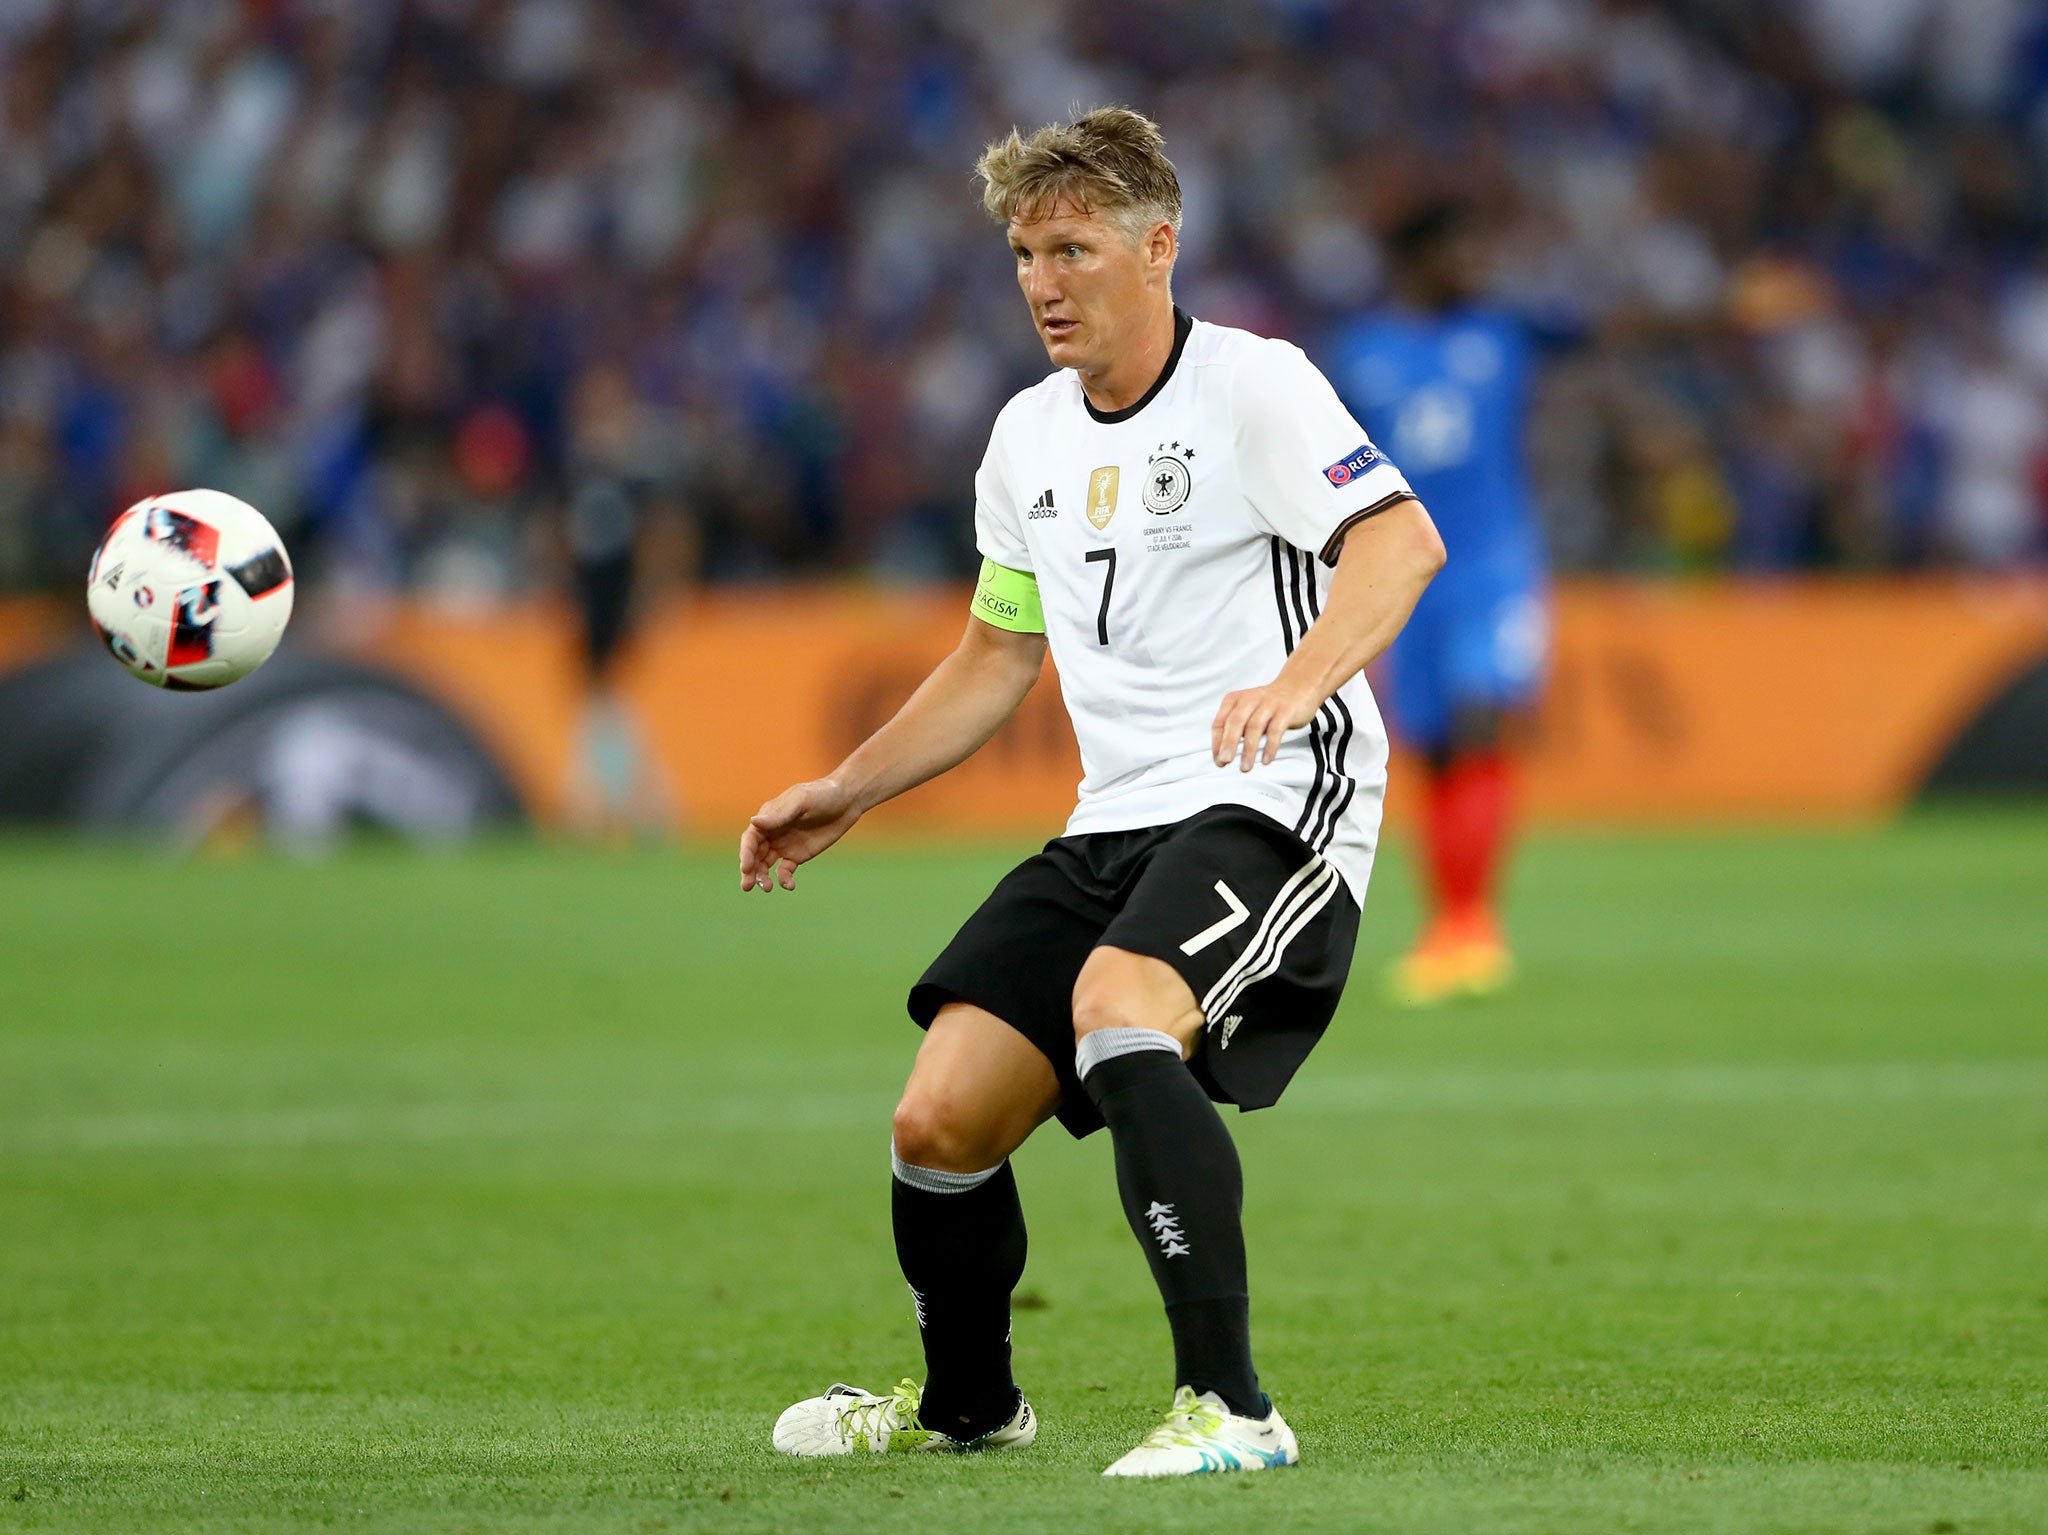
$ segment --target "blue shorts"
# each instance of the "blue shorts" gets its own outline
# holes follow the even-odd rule
[[[1458,713],[1470,708],[1515,709],[1532,703],[1543,681],[1550,645],[1550,614],[1546,589],[1540,577],[1510,578],[1484,572],[1462,578],[1440,577],[1426,590],[1409,621],[1388,652],[1389,699],[1398,731],[1409,744],[1426,751],[1448,747]]]

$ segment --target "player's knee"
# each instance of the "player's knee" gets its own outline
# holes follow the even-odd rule
[[[1106,1028],[1143,1026],[1136,1019],[1137,1011],[1117,988],[1084,977],[1075,987],[1072,1002],[1074,1032],[1077,1040],[1093,1032]]]
[[[1093,953],[1077,979],[1072,996],[1072,1015],[1076,1041],[1097,1030],[1112,1028],[1150,1028],[1173,1032],[1154,988],[1147,986],[1140,957],[1100,948]]]
[[[914,1166],[946,1172],[979,1172],[1001,1160],[1000,1156],[991,1156],[986,1137],[960,1104],[944,1094],[918,1091],[906,1092],[896,1108],[892,1121],[892,1137],[897,1157]]]

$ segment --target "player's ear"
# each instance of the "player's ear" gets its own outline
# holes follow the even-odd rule
[[[1177,254],[1177,235],[1170,223],[1163,220],[1154,226],[1147,240],[1147,262],[1156,270],[1170,272]]]

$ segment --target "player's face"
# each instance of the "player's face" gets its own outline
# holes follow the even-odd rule
[[[1174,244],[1172,228],[1162,223],[1149,236],[1134,242],[1124,230],[1097,215],[1079,213],[1062,203],[1047,217],[1028,222],[1012,220],[1007,228],[1020,286],[1030,306],[1034,323],[1054,365],[1093,374],[1107,370],[1128,339],[1140,333],[1150,313],[1147,297],[1170,277]]]

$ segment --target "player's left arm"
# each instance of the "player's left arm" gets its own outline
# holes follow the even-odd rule
[[[1345,535],[1323,611],[1270,683],[1224,696],[1212,728],[1213,756],[1219,768],[1236,760],[1243,771],[1274,760],[1286,731],[1307,726],[1328,698],[1386,649],[1407,621],[1424,589],[1446,562],[1445,544],[1422,503],[1411,495],[1350,528]]]

